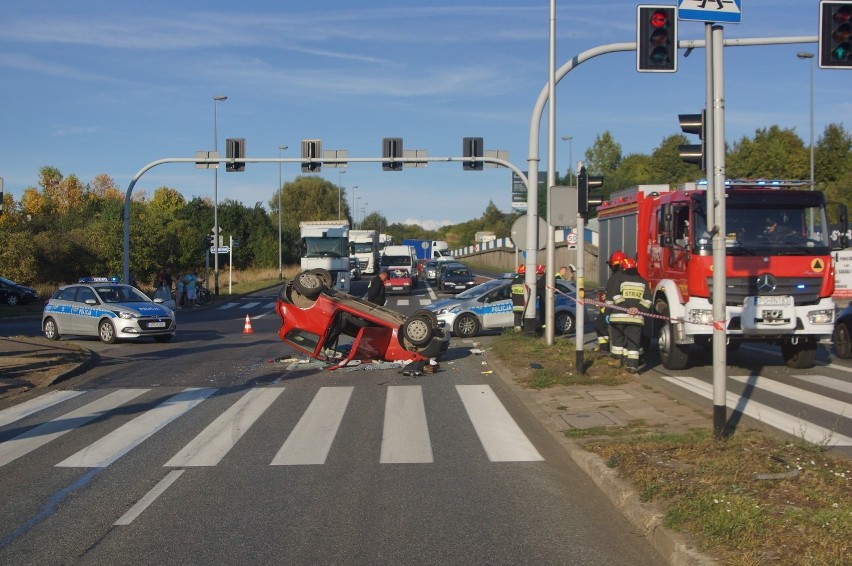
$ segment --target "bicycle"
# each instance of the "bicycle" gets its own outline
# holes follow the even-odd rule
[[[212,292],[204,286],[199,282],[197,288],[197,294],[196,301],[198,305],[204,305],[212,301],[214,297]]]

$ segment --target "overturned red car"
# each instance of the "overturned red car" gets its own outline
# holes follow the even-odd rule
[[[449,334],[439,327],[435,314],[425,310],[419,310],[409,317],[387,308],[373,304],[333,288],[331,276],[325,269],[314,269],[300,272],[293,280],[284,284],[279,294],[275,309],[283,321],[278,336],[286,343],[316,359],[332,364],[329,370],[347,365],[354,360],[363,362],[375,360],[392,361],[412,361],[436,358],[448,347]]]

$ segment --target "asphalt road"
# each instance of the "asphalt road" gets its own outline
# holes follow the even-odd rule
[[[402,376],[397,368],[328,372],[283,360],[294,355],[276,336],[279,323],[271,308],[274,291],[227,306],[179,313],[179,333],[172,342],[105,345],[93,340],[85,342],[102,358],[98,367],[63,384],[52,405],[0,424],[0,490],[5,504],[0,508],[0,561],[4,564],[201,564],[660,564],[661,558],[629,524],[511,392],[483,369],[471,343],[454,339],[438,373],[413,379]],[[243,334],[245,314],[250,314],[254,333]],[[419,308],[418,297],[411,301],[397,307],[403,311]]]

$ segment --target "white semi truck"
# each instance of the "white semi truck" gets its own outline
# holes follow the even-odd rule
[[[320,268],[328,271],[332,278],[334,289],[350,293],[349,235],[349,226],[346,221],[336,220],[328,221],[304,221],[300,223],[300,228],[302,251],[300,263],[302,270],[306,270]]]
[[[350,253],[358,259],[362,273],[368,275],[375,275],[377,272],[379,257],[379,233],[375,230],[349,230]]]

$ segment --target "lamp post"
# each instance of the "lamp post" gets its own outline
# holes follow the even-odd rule
[[[358,186],[352,186],[352,201],[351,205],[352,217],[353,229],[357,228],[355,221],[357,214],[355,208],[355,200],[356,200],[355,196]]]
[[[569,186],[573,186],[573,157],[572,142],[573,136],[562,136],[562,141],[568,141],[569,145],[569,166],[568,170],[569,182]]]
[[[219,290],[218,256],[219,240],[218,207],[218,162],[214,168],[214,232],[213,236],[214,242],[213,246],[215,250],[214,257],[214,295],[218,298]],[[213,97],[213,126],[214,152],[218,152],[217,135],[217,102],[227,100],[227,96],[223,95],[217,95]]]
[[[339,169],[338,172],[338,220],[341,220],[342,196],[342,183],[341,178],[342,174],[346,173],[346,171]]]
[[[278,247],[279,269],[279,279],[283,279],[282,252],[282,213],[281,202],[282,182],[281,161],[279,161],[279,166],[278,187],[277,191],[278,195]],[[282,157],[282,151],[288,149],[288,145],[278,145],[279,155],[280,160]]]
[[[355,198],[355,204],[353,212],[353,222],[357,230],[358,226],[358,202],[361,198],[362,197],[358,196],[356,197]]]
[[[810,88],[809,90],[810,100],[809,104],[810,108],[810,186],[811,190],[815,189],[814,149],[814,85],[813,60],[816,54],[809,52],[798,52],[797,57],[801,59],[810,59],[809,70],[809,78]]]

